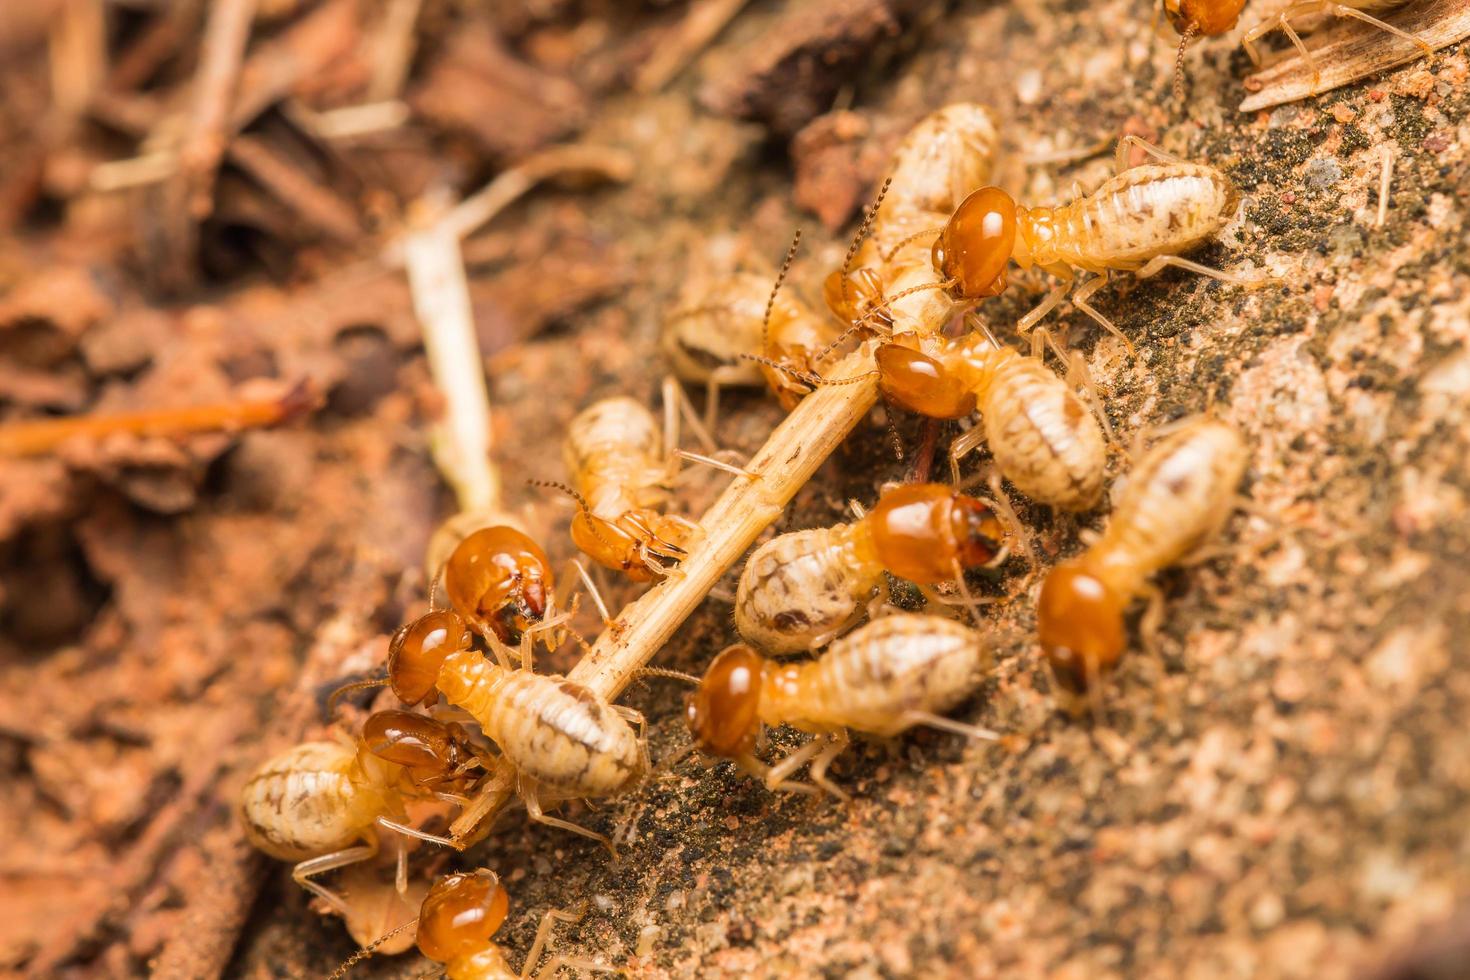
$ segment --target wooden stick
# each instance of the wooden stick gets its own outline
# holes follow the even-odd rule
[[[657,653],[721,577],[772,522],[875,403],[877,394],[873,345],[870,341],[838,363],[829,376],[836,380],[864,378],[856,383],[825,386],[807,396],[774,432],[747,466],[757,477],[738,476],[699,522],[704,535],[691,546],[689,555],[672,574],[628,606],[607,628],[568,676],[604,698],[614,699]],[[508,762],[501,761],[490,785],[452,824],[451,835],[470,842],[488,831],[490,819],[508,802],[513,781]]]
[[[442,220],[407,237],[403,246],[415,313],[422,327],[431,374],[446,402],[445,417],[432,428],[431,445],[437,467],[454,490],[460,511],[482,513],[500,509],[501,489],[499,477],[491,461],[490,404],[457,232],[448,222]]]
[[[278,424],[311,409],[317,397],[304,381],[280,398],[230,402],[211,405],[115,414],[14,422],[0,425],[0,456],[34,456],[51,452],[72,439],[84,438],[99,439],[121,432],[143,437],[173,436],[206,431],[235,431]]]
[[[1357,80],[1396,67],[1424,56],[1419,46],[1366,23],[1353,20],[1311,50],[1322,74],[1314,94],[1320,94]],[[1412,4],[1384,21],[1420,38],[1435,51],[1470,35],[1470,0],[1435,0],[1422,4]],[[1297,55],[1245,78],[1244,85],[1249,94],[1238,109],[1245,113],[1303,99],[1313,94],[1313,70]]]

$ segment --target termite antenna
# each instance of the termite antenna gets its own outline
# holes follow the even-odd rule
[[[342,697],[351,692],[385,686],[388,682],[388,676],[348,683],[340,686],[334,690],[328,698],[326,704],[326,715],[328,722],[334,718],[337,704]]]
[[[763,354],[769,352],[769,343],[768,339],[769,323],[777,296],[797,252],[803,232],[798,228],[789,247],[777,277],[768,298],[762,322],[761,349]]]
[[[1176,100],[1182,103],[1184,99],[1184,89],[1183,85],[1185,49],[1188,43],[1199,31],[1198,25],[1190,22],[1181,33],[1179,45],[1177,50],[1173,86],[1173,92]]]
[[[892,182],[891,174],[883,183],[874,202],[865,214],[857,232],[847,251],[841,271],[841,292],[844,308],[848,300],[848,291],[847,286],[851,264],[858,250],[868,234]]]
[[[335,971],[329,976],[327,980],[340,980],[356,964],[369,957],[376,948],[406,929],[417,924],[420,917],[416,916],[379,937],[357,951],[337,967]]]
[[[571,496],[588,519],[588,525],[595,537],[605,546],[612,548],[612,543],[602,536],[597,526],[604,521],[594,514],[587,500],[580,492],[561,482],[531,479],[527,479],[528,485],[558,490]]]
[[[701,679],[691,674],[665,668],[643,667],[636,672],[640,676],[649,676],[669,678],[684,682],[693,686],[697,686],[701,683]]]

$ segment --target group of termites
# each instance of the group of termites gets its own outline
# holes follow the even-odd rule
[[[842,265],[823,282],[823,314],[781,289],[797,244],[775,278],[748,272],[701,284],[664,318],[663,347],[675,377],[708,388],[702,423],[672,377],[665,383],[663,424],[641,402],[621,396],[594,402],[571,421],[564,448],[569,480],[554,484],[576,501],[570,540],[588,560],[636,583],[673,577],[707,528],[670,510],[681,462],[694,459],[759,478],[716,457],[711,439],[721,387],[767,385],[786,411],[831,380],[823,372],[853,351],[865,351],[888,409],[962,425],[947,454],[949,481],[888,484],[848,522],[775,534],[747,556],[732,602],[738,642],[716,655],[701,678],[650,669],[695,683],[685,714],[694,746],[762,780],[769,789],[849,797],[828,773],[854,732],[887,739],[922,725],[982,740],[998,734],[945,716],[971,696],[994,666],[979,607],[1000,599],[973,595],[965,574],[1022,555],[1042,579],[1035,605],[1038,646],[1060,703],[1074,712],[1099,711],[1101,683],[1131,644],[1126,618],[1135,601],[1148,600],[1138,630],[1146,647],[1161,623],[1162,603],[1153,575],[1200,553],[1234,511],[1249,452],[1239,431],[1207,415],[1164,424],[1135,459],[1105,527],[1075,556],[1041,572],[1004,484],[1041,506],[1080,514],[1101,505],[1113,434],[1084,360],[1037,325],[1065,298],[1133,351],[1129,337],[1087,302],[1117,272],[1145,278],[1171,266],[1251,289],[1276,280],[1215,270],[1184,257],[1231,223],[1241,198],[1228,176],[1208,164],[1180,160],[1132,136],[1119,140],[1116,176],[1062,206],[1026,206],[989,181],[999,140],[987,110],[964,102],[935,111],[908,134]],[[243,791],[243,815],[250,841],[274,858],[294,862],[294,880],[346,915],[349,905],[321,876],[379,855],[381,830],[395,842],[397,888],[404,890],[408,839],[458,847],[462,842],[413,824],[410,804],[471,805],[498,763],[510,763],[515,789],[531,820],[615,846],[610,837],[547,812],[565,800],[605,800],[637,791],[651,772],[641,715],[563,677],[535,671],[532,650],[574,640],[570,594],[560,596],[548,553],[520,528],[496,524],[466,535],[435,574],[426,611],[392,636],[383,682],[406,708],[371,713],[357,737],[302,743],[259,767]],[[507,892],[490,870],[440,877],[414,920],[418,948],[454,978],[527,977],[557,922],[577,913],[549,910],[519,973],[492,938],[508,912]],[[1015,326],[1030,350],[1009,348],[972,311],[1007,289],[1010,265],[1048,274],[1056,283]],[[1183,41],[1233,26],[1244,0],[1162,0]],[[1394,0],[1308,0],[1246,35],[1249,43],[1278,26],[1299,46],[1290,18],[1316,9],[1365,19]],[[989,450],[988,499],[968,494],[960,462],[982,446]],[[767,728],[784,725],[813,737],[783,758],[765,762]],[[924,614],[890,605],[891,582],[909,582],[927,602]],[[678,449],[680,416],[698,433],[708,456]],[[614,973],[608,966],[556,957],[540,973],[568,965]],[[579,579],[611,622],[592,576],[578,563]],[[1050,350],[1068,366],[1064,379],[1043,362]],[[1125,166],[1135,148],[1153,160]]]

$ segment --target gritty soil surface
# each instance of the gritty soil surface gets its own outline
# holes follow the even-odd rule
[[[1108,286],[1095,302],[1137,345],[1136,357],[1067,305],[1052,325],[1085,355],[1122,443],[1190,413],[1210,412],[1240,427],[1252,447],[1243,509],[1212,554],[1159,578],[1169,601],[1157,652],[1130,652],[1107,689],[1104,722],[1059,713],[1033,640],[1038,571],[1017,556],[971,585],[1008,601],[985,607],[996,672],[954,716],[1007,734],[993,745],[928,731],[851,748],[832,770],[853,801],[772,794],[731,767],[688,754],[679,683],[649,678],[622,699],[647,715],[655,778],[624,800],[564,814],[621,839],[620,856],[509,811],[483,845],[452,859],[417,850],[414,869],[489,866],[505,878],[513,909],[498,938],[518,964],[546,908],[588,907],[553,948],[646,977],[1404,976],[1430,953],[1463,965],[1470,923],[1453,917],[1470,889],[1470,298],[1470,88],[1463,44],[1380,77],[1251,117],[1236,113],[1249,60],[1227,36],[1188,51],[1186,103],[1172,100],[1173,37],[1151,32],[1147,2],[753,2],[660,93],[637,92],[639,69],[677,34],[684,4],[499,3],[485,18],[425,0],[402,94],[412,114],[402,127],[341,142],[302,141],[300,113],[365,102],[383,4],[261,2],[247,57],[318,16],[342,19],[308,42],[332,48],[279,87],[252,82],[271,97],[218,174],[215,211],[184,250],[155,190],[89,191],[91,167],[130,155],[192,79],[203,26],[182,14],[171,36],[146,12],[116,13],[107,33],[108,72],[91,109],[66,111],[47,90],[47,12],[64,35],[68,2],[0,15],[5,150],[0,198],[0,418],[211,403],[309,378],[324,399],[310,416],[273,430],[168,441],[118,437],[0,466],[0,891],[0,969],[31,976],[323,977],[356,948],[337,919],[320,914],[283,866],[250,853],[233,810],[248,771],[282,747],[325,734],[324,695],[379,670],[391,630],[424,607],[426,542],[455,504],[431,463],[425,428],[438,409],[403,273],[378,259],[410,201],[439,186],[467,194],[518,156],[568,138],[627,148],[638,168],[626,186],[552,186],[511,209],[465,245],[507,498],[557,561],[571,557],[566,502],[522,480],[566,478],[558,447],[569,418],[596,398],[625,393],[654,406],[664,372],[658,326],[693,280],[741,267],[772,273],[795,226],[808,232],[791,286],[814,305],[898,139],[923,114],[952,100],[979,100],[998,114],[1006,151],[998,179],[1027,203],[1055,203],[1109,175],[1112,154],[1086,151],[1127,131],[1225,170],[1245,197],[1240,218],[1197,261],[1280,276],[1282,285],[1253,292],[1181,272]],[[896,414],[899,460],[881,408],[801,493],[776,530],[829,524],[909,471],[924,425]],[[696,673],[735,636],[728,601],[712,595],[659,656],[658,665]],[[771,399],[751,390],[724,395],[718,441],[748,456],[781,417]],[[1046,568],[1106,521],[1107,510],[1064,516],[1016,499]],[[980,312],[1004,336],[1047,284],[1023,276]],[[414,954],[359,963],[356,977],[417,977],[429,966]],[[698,515],[724,482],[701,474],[678,492],[681,510]],[[1386,222],[1375,224],[1384,151],[1394,160]],[[249,154],[275,152],[301,189]],[[571,645],[539,665],[565,671],[577,657]],[[778,729],[767,751],[780,754],[803,738]],[[349,727],[375,702],[364,694],[345,713]],[[1129,457],[1111,457],[1114,499]],[[615,609],[639,587],[609,583]],[[1448,920],[1429,953],[1419,937]]]

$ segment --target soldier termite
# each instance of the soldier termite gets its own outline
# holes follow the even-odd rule
[[[932,247],[932,263],[955,298],[970,300],[996,295],[1005,288],[1007,268],[1012,259],[1024,270],[1036,266],[1061,280],[1040,305],[1018,321],[1017,331],[1025,332],[1047,315],[1074,285],[1078,271],[1096,274],[1075,291],[1071,303],[1134,349],[1119,329],[1087,302],[1108,280],[1110,271],[1130,271],[1144,279],[1171,265],[1252,289],[1273,281],[1269,277],[1251,278],[1207,267],[1180,256],[1215,236],[1233,217],[1241,196],[1226,174],[1209,166],[1182,161],[1136,137],[1124,136],[1118,143],[1117,164],[1120,172],[1093,192],[1061,207],[1022,207],[998,187],[984,187],[970,195],[952,215]],[[1138,145],[1166,162],[1124,169],[1127,148]]]
[[[699,526],[686,518],[661,512],[680,459],[696,461],[741,475],[746,471],[715,459],[675,448],[680,410],[685,408],[677,383],[670,379],[664,388],[665,408],[664,437],[654,416],[638,402],[628,397],[602,398],[572,419],[564,445],[565,464],[572,477],[572,487],[533,480],[570,493],[580,505],[570,527],[574,544],[597,563],[622,572],[635,581],[650,581],[663,575],[686,555],[685,547],[699,532]]]
[[[1100,499],[1106,462],[1106,449],[1100,404],[1094,417],[1074,390],[1043,365],[1039,356],[1027,357],[998,343],[986,330],[955,339],[900,333],[876,350],[880,390],[891,403],[932,418],[959,419],[980,410],[982,422],[955,440],[949,458],[958,485],[957,462],[985,440],[1001,474],[1031,499],[1070,511],[1090,510]],[[1070,360],[1096,405],[1097,397],[1079,354]]]
[[[532,538],[513,527],[498,525],[479,529],[464,537],[451,553],[442,571],[442,582],[458,621],[484,635],[492,635],[506,644],[518,644],[524,632],[545,630],[548,610],[554,609],[554,578],[548,556]],[[411,629],[443,631],[448,628],[443,617],[429,616],[401,628],[400,633]],[[421,643],[429,641],[427,633],[416,640]]]
[[[890,488],[864,517],[853,523],[786,533],[772,539],[752,553],[741,576],[735,603],[735,625],[746,640],[771,653],[788,653],[813,649],[830,641],[861,615],[864,607],[880,593],[886,598],[885,571],[922,587],[954,579],[962,590],[964,569],[996,565],[1005,559],[1010,532],[987,504],[940,484],[909,484]]]
[[[1359,20],[1417,45],[1426,56],[1433,56],[1433,49],[1426,41],[1381,20],[1372,15],[1404,6],[1407,0],[1347,0],[1343,2],[1328,0],[1305,0],[1290,3],[1277,13],[1256,25],[1243,36],[1242,43],[1254,63],[1262,64],[1255,42],[1276,29],[1284,32],[1313,74],[1313,92],[1320,83],[1320,69],[1291,23],[1294,18],[1322,13]],[[1235,27],[1246,0],[1162,0],[1163,11],[1181,38],[1176,62],[1175,96],[1182,94],[1182,70],[1184,50],[1190,39],[1196,36],[1217,36]]]
[[[687,707],[687,722],[700,750],[734,760],[741,769],[762,780],[771,790],[808,788],[787,778],[809,760],[811,781],[841,799],[848,795],[825,777],[829,764],[848,745],[848,729],[889,738],[920,724],[980,739],[996,739],[996,733],[948,719],[940,714],[964,700],[977,686],[991,661],[978,632],[944,617],[898,613],[875,620],[836,642],[814,661],[784,665],[773,663],[743,644],[730,646],[713,661]],[[754,755],[763,727],[782,724],[819,736],[769,768]]]
[[[511,969],[503,949],[492,940],[509,912],[509,898],[497,875],[485,869],[446,875],[437,880],[424,899],[418,916],[354,954],[334,971],[328,980],[338,980],[390,936],[417,923],[416,944],[426,958],[442,964],[447,980],[526,980],[540,958],[556,922],[577,922],[583,911],[548,910],[543,916],[520,972]],[[563,966],[615,974],[619,970],[598,963],[555,956],[535,974],[537,978],[554,976]]]
[[[459,728],[401,710],[370,715],[358,740],[302,742],[265,763],[248,780],[242,793],[241,811],[247,835],[253,846],[279,860],[296,861],[292,879],[348,916],[349,908],[339,896],[312,880],[315,876],[372,858],[378,851],[377,827],[426,841],[453,846],[453,842],[406,825],[405,801],[412,798],[439,798],[462,804],[475,774],[485,763]],[[399,883],[406,882],[403,851],[399,853]]]
[[[644,742],[629,723],[643,724],[640,713],[611,703],[561,676],[536,674],[530,667],[530,637],[521,640],[521,669],[512,669],[506,650],[493,639],[487,639],[500,662],[492,662],[473,648],[464,622],[452,611],[433,611],[398,632],[390,649],[389,682],[399,699],[415,704],[441,693],[447,702],[466,711],[516,768],[518,788],[532,820],[587,836],[613,848],[608,837],[544,813],[543,804],[565,799],[615,797],[633,788],[649,770]]]
[[[1128,645],[1123,615],[1132,600],[1146,595],[1152,601],[1140,628],[1147,641],[1156,632],[1162,613],[1162,597],[1149,580],[1154,573],[1180,561],[1217,533],[1231,513],[1247,460],[1246,446],[1236,430],[1218,420],[1192,419],[1176,424],[1137,464],[1102,536],[1080,556],[1053,567],[1042,584],[1037,611],[1039,641],[1058,683],[1070,692],[1095,691],[1097,677],[1114,666]]]

